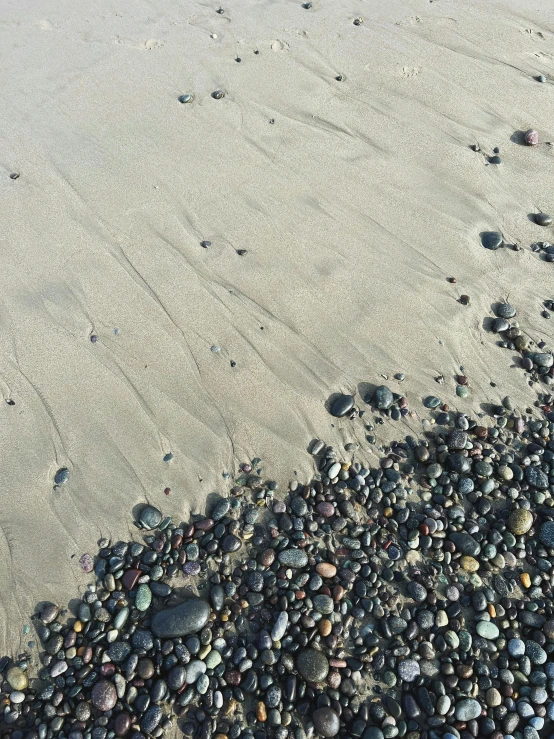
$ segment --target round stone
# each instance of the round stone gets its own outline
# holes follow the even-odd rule
[[[320,594],[322,595],[315,595],[313,598],[313,603],[315,610],[324,615],[330,615],[334,610],[334,602],[332,598],[326,595]]]
[[[26,689],[28,685],[28,680],[27,675],[21,668],[17,666],[13,666],[8,670],[6,675],[6,679],[11,688],[15,691],[22,691]]]
[[[326,578],[332,578],[337,574],[337,569],[335,565],[328,563],[323,562],[316,565],[316,571],[321,577]]]
[[[479,569],[479,562],[474,558],[470,556],[465,555],[460,558],[460,563],[463,569],[467,572],[477,572]]]
[[[375,389],[372,402],[374,406],[378,409],[382,410],[386,410],[392,406],[394,402],[394,397],[392,392],[387,386],[381,385]]]
[[[114,708],[117,701],[117,693],[114,684],[106,680],[101,679],[94,684],[91,693],[91,700],[94,707],[103,712],[112,710]]]
[[[487,249],[492,250],[496,250],[503,245],[503,238],[501,232],[484,232],[481,236],[481,241],[483,246]]]
[[[525,653],[525,644],[522,639],[517,638],[509,639],[508,646],[508,651],[510,655],[515,658],[522,657]]]
[[[299,673],[307,682],[315,683],[324,681],[328,675],[329,669],[329,664],[325,655],[320,651],[309,648],[301,651],[296,662],[296,666]]]
[[[339,715],[329,707],[324,707],[316,710],[311,717],[317,734],[323,737],[333,737],[338,734],[340,727]]]
[[[341,395],[333,401],[331,408],[331,414],[336,417],[342,417],[346,415],[351,411],[354,406],[355,400],[352,395]]]
[[[525,132],[524,137],[525,144],[529,146],[533,146],[538,145],[539,141],[539,135],[537,131],[533,129],[530,129]]]
[[[511,512],[507,522],[509,530],[516,536],[520,536],[526,534],[530,529],[533,523],[533,515],[529,510],[523,509],[516,509]]]
[[[152,505],[147,505],[142,508],[139,518],[139,521],[144,528],[150,530],[156,528],[162,520],[162,515],[160,511]]]
[[[420,667],[419,663],[414,660],[410,659],[406,659],[399,663],[398,670],[398,674],[401,679],[406,682],[413,682],[420,674]]]
[[[441,400],[436,396],[431,396],[428,396],[424,399],[423,404],[426,408],[430,409],[434,409],[438,407],[441,403]]]

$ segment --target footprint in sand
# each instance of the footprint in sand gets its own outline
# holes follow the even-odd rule
[[[288,51],[290,48],[289,44],[285,42],[278,40],[274,40],[271,44],[271,49],[276,52],[283,51]]]

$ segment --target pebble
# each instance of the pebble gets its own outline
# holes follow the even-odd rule
[[[525,144],[529,146],[533,146],[538,145],[539,141],[539,135],[537,131],[533,129],[530,129],[525,132],[524,137]]]
[[[351,411],[354,406],[355,400],[352,395],[341,395],[335,399],[332,405],[331,410],[331,414],[336,417],[342,417],[346,415]]]
[[[140,512],[139,521],[145,529],[153,529],[158,526],[162,519],[162,514],[158,509],[150,505],[146,505],[148,506],[144,506]]]
[[[296,667],[299,673],[307,682],[314,683],[322,682],[327,677],[329,670],[329,663],[325,655],[320,651],[310,648],[301,651],[296,661]]]
[[[69,470],[66,468],[61,468],[55,473],[54,481],[56,485],[62,485],[67,483],[69,479]]]
[[[207,603],[199,598],[186,601],[175,607],[159,611],[152,620],[152,629],[156,636],[164,639],[184,636],[196,633],[202,629],[207,623],[210,613],[210,609]]]
[[[537,225],[545,227],[552,225],[552,216],[541,212],[534,215],[534,220]]]
[[[372,402],[375,407],[380,410],[384,410],[388,409],[393,405],[394,401],[394,397],[392,392],[386,385],[381,385],[376,388],[374,392]]]
[[[513,534],[517,536],[521,536],[527,533],[533,525],[533,517],[530,510],[518,508],[511,512],[508,519],[508,527]]]
[[[117,694],[114,684],[106,680],[101,679],[97,682],[94,685],[91,692],[91,700],[94,707],[103,712],[110,711],[115,707],[117,700]]]
[[[497,232],[484,232],[481,236],[482,245],[487,249],[492,250],[496,250],[503,245],[503,238],[501,233]]]
[[[340,725],[339,715],[329,707],[323,707],[314,711],[312,718],[317,734],[323,737],[334,737],[339,733]]]

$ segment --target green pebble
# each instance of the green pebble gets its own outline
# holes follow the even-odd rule
[[[216,650],[212,649],[208,654],[204,660],[205,663],[208,669],[215,669],[222,661],[222,657],[220,653]]]
[[[456,393],[458,397],[463,398],[467,398],[469,394],[469,392],[466,386],[461,385],[457,385],[456,388]]]
[[[149,607],[151,603],[152,598],[152,594],[150,589],[147,584],[142,583],[138,588],[135,600],[135,607],[140,611],[146,611]]]

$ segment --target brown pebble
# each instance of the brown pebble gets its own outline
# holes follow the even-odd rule
[[[447,281],[452,284],[456,284],[457,281],[455,277],[450,277],[446,279],[448,280]]]
[[[318,630],[320,634],[325,637],[329,635],[332,629],[332,625],[329,619],[323,618],[318,623]]]
[[[272,565],[275,560],[276,555],[275,550],[271,549],[266,549],[260,553],[258,559],[261,565],[268,567]]]
[[[335,576],[337,572],[336,566],[330,563],[323,562],[318,564],[317,564],[315,569],[318,574],[322,577],[327,578],[331,578]]]
[[[459,299],[459,302],[463,305],[468,305],[470,302],[470,297],[467,295],[461,295]]]
[[[263,701],[258,701],[256,705],[256,716],[258,721],[264,723],[267,719],[267,714],[266,707]]]

